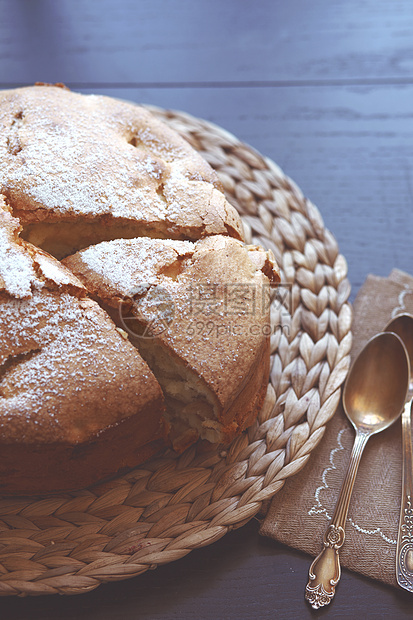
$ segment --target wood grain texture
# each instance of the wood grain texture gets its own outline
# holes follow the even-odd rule
[[[3,60],[0,81],[10,83],[32,81],[34,75],[45,81],[64,81],[78,84],[91,83],[166,84],[245,83],[316,83],[349,81],[362,82],[412,81],[413,52],[411,38],[413,17],[409,0],[336,0],[332,3],[328,0],[292,0],[288,2],[257,0],[252,4],[247,0],[196,2],[192,0],[66,0],[1,0],[0,45]]]
[[[40,81],[63,81],[75,88],[186,111],[215,122],[278,163],[318,207],[348,261],[353,296],[369,272],[385,276],[394,266],[413,272],[412,234],[413,226],[413,122],[413,5],[410,0],[301,0],[211,1],[175,0],[0,0],[0,88]],[[85,596],[2,600],[3,616],[14,619],[147,619],[314,618],[303,598],[310,558],[257,535],[258,524],[254,521],[218,542],[183,559],[132,580],[109,584]],[[320,612],[334,618],[351,618],[358,608],[365,618],[412,617],[412,595],[345,572],[332,607]]]

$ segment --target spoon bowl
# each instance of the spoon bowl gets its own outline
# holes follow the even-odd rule
[[[406,349],[400,337],[393,332],[378,334],[369,341],[356,359],[349,372],[343,393],[343,405],[347,416],[356,431],[356,435],[347,471],[331,522],[324,536],[323,549],[310,566],[309,578],[304,596],[315,609],[330,603],[334,596],[336,587],[341,577],[339,551],[345,541],[345,528],[351,496],[364,447],[371,436],[387,428],[399,418],[405,401],[409,383],[410,365]],[[405,564],[411,557],[413,566],[413,544],[411,552],[406,558]]]
[[[404,405],[410,372],[409,363],[402,342],[391,332],[378,334],[370,340],[355,361],[349,373],[343,392],[343,404],[346,415],[354,427],[370,434],[378,433],[392,424],[399,416]]]

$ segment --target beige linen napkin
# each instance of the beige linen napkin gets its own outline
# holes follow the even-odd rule
[[[369,440],[362,458],[350,506],[346,528],[346,541],[340,552],[341,565],[350,569],[396,586],[395,571],[396,542],[401,494],[401,425],[398,421],[393,427]],[[335,415],[328,425],[324,436],[303,471],[285,483],[284,487],[273,499],[268,512],[261,526],[260,533],[315,556],[321,551],[324,532],[330,521],[346,470],[354,437],[354,431],[347,420],[340,405]],[[413,277],[395,269],[387,279],[370,275],[358,294],[354,304],[353,341],[352,359],[356,356],[370,337],[382,330],[388,321],[398,314],[405,312],[413,313]]]

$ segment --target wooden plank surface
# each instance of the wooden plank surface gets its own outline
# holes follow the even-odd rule
[[[400,80],[411,82],[413,58],[411,43],[413,17],[409,0],[291,0],[287,2],[263,0],[211,0],[204,2],[197,0],[87,0],[1,0],[0,45],[3,66],[0,82],[31,82],[35,74],[41,80],[83,83],[180,83],[265,82],[337,82],[343,80],[369,82]]]
[[[0,0],[0,88],[42,81],[62,81],[83,92],[94,92],[181,110],[215,122],[278,163],[320,209],[327,227],[334,233],[347,260],[354,295],[369,271],[384,276],[394,267],[413,272],[412,248],[413,92],[413,3],[409,0],[254,0],[138,0]],[[1,603],[4,618],[41,620],[181,619],[314,618],[303,597],[310,558],[259,536],[256,520],[211,546],[196,551],[179,561],[131,580],[108,584],[89,594],[75,597],[5,598]],[[366,618],[413,617],[413,596],[344,571],[334,604],[317,615],[349,619],[359,612]]]

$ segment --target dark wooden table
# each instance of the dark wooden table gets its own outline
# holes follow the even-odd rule
[[[0,88],[12,87],[40,81],[63,82],[81,92],[95,92],[184,111],[215,122],[278,163],[320,209],[328,229],[334,234],[348,262],[353,297],[369,272],[386,276],[394,266],[413,273],[413,4],[410,0],[176,0],[0,0]],[[311,618],[314,614],[302,599],[310,558],[259,535],[255,520],[209,547],[191,553],[183,559],[127,581],[105,585],[91,593],[75,597],[5,598],[1,600],[2,616],[10,620],[58,618],[75,620],[190,619]],[[413,617],[413,595],[344,571],[335,602],[317,615],[335,618],[363,618]]]

